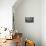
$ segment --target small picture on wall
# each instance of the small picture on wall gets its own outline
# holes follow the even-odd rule
[[[25,22],[28,23],[34,23],[34,17],[25,17]]]

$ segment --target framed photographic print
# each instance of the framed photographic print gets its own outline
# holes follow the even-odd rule
[[[25,17],[25,22],[28,23],[34,23],[34,17]]]

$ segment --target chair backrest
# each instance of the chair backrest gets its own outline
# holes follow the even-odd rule
[[[21,46],[22,44],[22,33],[15,33],[15,36],[16,46]]]

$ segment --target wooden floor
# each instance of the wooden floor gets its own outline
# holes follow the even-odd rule
[[[0,45],[1,46],[16,46],[15,43],[15,39],[11,40],[5,40],[7,41]]]

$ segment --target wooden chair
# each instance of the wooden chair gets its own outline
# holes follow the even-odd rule
[[[22,44],[22,33],[15,33],[14,40],[15,38],[16,46],[21,46]]]

